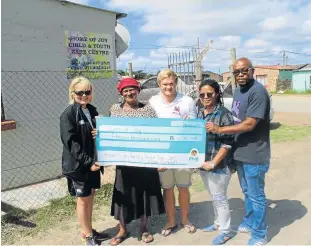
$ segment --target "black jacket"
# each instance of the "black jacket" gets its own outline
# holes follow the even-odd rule
[[[95,153],[96,155],[95,147],[95,143],[93,138],[91,134],[92,127],[84,113],[83,113],[81,105],[74,103],[66,108],[60,117],[60,128],[61,140],[63,144],[62,165],[62,174],[74,180],[81,181],[85,181],[87,174],[91,167],[95,162]],[[98,114],[95,107],[89,104],[86,106],[90,113],[92,121],[93,126],[95,127],[95,118]]]

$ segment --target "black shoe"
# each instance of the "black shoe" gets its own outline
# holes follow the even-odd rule
[[[92,236],[85,237],[85,245],[96,246],[98,246],[98,244],[96,244],[95,236],[91,235]]]
[[[106,233],[101,232],[101,233],[96,231],[95,229],[92,229],[92,232],[94,236],[96,239],[96,240],[103,241],[108,239],[109,237],[110,236]]]

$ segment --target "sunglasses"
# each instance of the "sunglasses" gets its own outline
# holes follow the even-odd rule
[[[206,97],[209,98],[213,97],[213,94],[215,93],[200,93],[199,96],[202,100],[203,99]]]
[[[92,91],[90,90],[86,91],[74,91],[75,94],[79,96],[83,96],[85,94],[87,96],[91,95]]]
[[[251,70],[253,70],[253,68],[244,68],[246,69],[234,70],[232,73],[236,76],[238,76],[241,72],[244,76],[245,75]]]

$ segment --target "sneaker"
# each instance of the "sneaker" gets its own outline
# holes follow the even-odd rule
[[[251,233],[251,229],[247,226],[241,224],[238,228],[238,232],[243,233]]]
[[[213,245],[221,245],[228,241],[229,240],[234,237],[234,234],[230,232],[228,233],[223,233],[218,235],[212,242]]]
[[[94,236],[97,239],[95,240],[103,241],[109,238],[109,235],[107,233],[103,233],[102,231],[102,233],[98,232],[94,229],[92,229],[92,232]],[[83,241],[85,241],[86,236],[83,232],[81,235],[82,242]]]
[[[266,237],[262,239],[252,238],[248,241],[248,245],[259,246],[268,244],[267,243],[267,237]]]
[[[91,236],[85,237],[85,245],[98,246],[98,244],[96,244],[96,241],[94,236],[92,234]]]

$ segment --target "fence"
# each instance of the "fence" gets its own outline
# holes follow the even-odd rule
[[[67,73],[63,71],[2,71],[1,75],[2,81],[2,99],[4,115],[6,120],[10,119],[16,121],[16,130],[2,131],[2,151],[1,180],[2,202],[25,209],[32,208],[40,205],[39,203],[50,198],[66,193],[66,186],[62,182],[55,181],[48,183],[29,186],[43,181],[56,179],[61,177],[61,167],[60,163],[62,148],[59,131],[59,116],[68,104],[68,88],[69,82],[67,78]],[[94,95],[94,103],[97,107],[99,112],[104,115],[108,113],[109,107],[118,100],[115,87],[117,82],[116,79],[92,79],[95,88]]]
[[[62,147],[59,134],[59,117],[68,104],[68,88],[69,82],[67,73],[63,71],[2,71],[1,75],[2,81],[2,92],[3,112],[6,120],[16,120],[16,130],[2,131],[2,154],[1,177],[2,205],[9,205],[24,209],[36,208],[45,204],[52,198],[64,196],[67,190],[65,180],[61,179],[61,159]],[[117,82],[116,79],[91,79],[94,85],[94,98],[93,103],[97,108],[100,114],[107,115],[110,107],[113,103],[120,101],[115,88]],[[146,103],[152,95],[158,94],[159,90],[157,85],[156,78],[152,78],[156,88],[142,90],[141,94],[145,96],[145,100],[141,100]],[[112,169],[104,174],[109,177],[110,181],[113,181],[114,170]],[[185,93],[185,88],[179,84],[178,91]],[[192,81],[188,83],[193,85]]]

